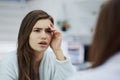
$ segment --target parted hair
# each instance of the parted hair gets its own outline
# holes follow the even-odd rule
[[[49,19],[54,25],[54,21],[52,17],[44,11],[42,10],[32,10],[34,11],[30,11],[23,19],[21,23],[18,35],[18,44],[17,51],[18,65],[18,69],[19,73],[18,77],[19,79],[17,80],[33,80],[35,79],[34,74],[34,72],[32,62],[32,58],[34,51],[30,46],[29,43],[29,37],[31,32],[33,28],[33,27],[38,20],[45,19]]]

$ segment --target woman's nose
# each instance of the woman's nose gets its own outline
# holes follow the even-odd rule
[[[41,36],[42,39],[46,39],[47,35],[45,31],[42,31]]]

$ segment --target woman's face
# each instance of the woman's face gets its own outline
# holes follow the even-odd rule
[[[42,20],[38,20],[34,26],[32,30],[29,38],[29,42],[30,46],[34,51],[38,53],[42,53],[47,49],[50,44],[52,38],[52,34],[50,28],[47,26],[51,26],[49,25],[53,23],[48,19],[40,19]]]

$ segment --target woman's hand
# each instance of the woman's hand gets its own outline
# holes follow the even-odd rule
[[[50,45],[50,46],[55,54],[57,59],[60,60],[65,60],[65,58],[63,54],[63,52],[61,48],[62,36],[61,32],[56,29],[55,30],[55,26],[54,28],[52,23],[49,27],[51,29],[52,33],[52,39]]]
[[[56,28],[55,30],[55,26],[54,28],[52,24],[48,27],[51,29],[52,33],[52,39],[50,45],[50,46],[53,50],[53,51],[61,49],[62,36],[62,35]]]

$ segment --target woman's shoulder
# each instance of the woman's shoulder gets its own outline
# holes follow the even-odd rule
[[[54,52],[50,49],[47,49],[45,52],[44,56],[55,57],[55,56]]]
[[[15,78],[18,76],[18,71],[17,62],[17,58],[16,51],[13,51],[6,53],[0,62],[0,75],[2,75],[0,78],[4,79],[3,78],[3,75],[5,79],[8,80],[12,79],[13,80],[13,78],[16,80]]]
[[[107,63],[111,63],[114,64],[119,63],[120,65],[120,51],[118,52],[112,56],[107,60]]]
[[[89,70],[79,71],[72,76],[67,79],[68,80],[112,80],[108,77],[110,76],[103,71],[91,69],[92,70]],[[102,77],[101,78],[101,76],[102,76]]]
[[[3,64],[7,65],[13,63],[13,64],[17,62],[17,56],[16,51],[10,51],[12,52],[5,53],[5,54],[0,61],[0,64],[5,65]]]
[[[115,53],[117,54],[113,56],[102,65],[93,69],[86,70],[80,71],[79,71],[67,80],[119,80],[120,66],[119,68],[120,64],[120,58],[119,60],[120,56],[120,52],[117,52],[119,53]]]

